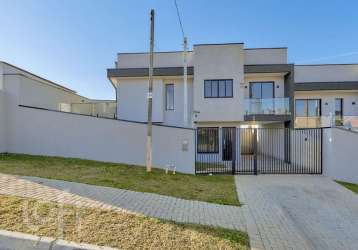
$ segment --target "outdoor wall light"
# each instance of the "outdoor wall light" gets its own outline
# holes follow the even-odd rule
[[[325,101],[325,105],[328,105],[327,101],[326,103]]]
[[[355,105],[357,103],[353,102],[352,101],[352,105]]]

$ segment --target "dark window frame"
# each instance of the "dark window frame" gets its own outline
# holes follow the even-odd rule
[[[233,98],[234,88],[233,84],[234,80],[232,79],[205,79],[204,82],[204,98]],[[220,90],[219,92],[220,86],[220,81],[225,81],[225,96],[220,96]],[[217,95],[215,96],[212,95],[212,82],[213,82],[216,81],[217,83]],[[231,95],[227,95],[227,81],[230,81],[231,83]],[[210,83],[210,87],[211,91],[209,92],[211,92],[210,96],[207,96],[206,93],[206,84],[209,83]]]
[[[299,98],[300,99],[295,99],[294,109],[295,111],[295,117],[321,117],[322,115],[322,107],[321,103],[322,103],[321,99],[317,98],[308,99],[306,98],[303,99]],[[308,106],[308,102],[311,101],[318,101],[319,112],[318,116],[309,116],[308,113],[309,108]],[[303,116],[297,116],[297,111],[296,113],[297,107],[297,101],[305,101],[306,103],[305,111],[305,115]]]
[[[198,127],[197,130],[197,153],[204,154],[218,154],[220,149],[219,142],[220,137],[219,133],[220,133],[219,127]],[[216,131],[216,136],[217,138],[215,139],[214,148],[213,150],[208,150],[209,147],[211,147],[207,145],[205,146],[206,150],[202,150],[200,146],[199,136],[200,130],[212,130]],[[203,143],[207,143],[207,140],[206,142]]]
[[[165,84],[165,103],[166,111],[174,111],[175,109],[175,88],[174,83],[169,83]],[[168,87],[171,86],[173,87],[173,101],[172,101],[173,103],[172,108],[168,108]]]
[[[249,82],[249,95],[250,99],[256,99],[256,98],[252,98],[252,86],[253,84],[257,84],[260,83],[261,85],[261,95],[262,97],[262,83],[271,83],[272,85],[272,89],[273,97],[271,98],[275,98],[275,81],[251,81],[253,82]],[[257,98],[259,99],[265,99],[261,97],[261,98]]]

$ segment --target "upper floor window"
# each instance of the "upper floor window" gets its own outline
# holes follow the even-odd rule
[[[233,80],[231,79],[221,79],[219,80],[205,80],[204,83],[204,97],[207,98],[228,98],[233,97]]]
[[[274,98],[274,82],[251,82],[250,85],[250,98],[255,99],[269,99]]]
[[[295,113],[296,117],[317,117],[321,116],[321,100],[319,99],[296,99],[295,104]]]
[[[166,97],[166,110],[174,110],[174,84],[167,84],[165,85]]]

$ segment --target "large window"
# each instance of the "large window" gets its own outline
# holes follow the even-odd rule
[[[219,80],[205,80],[204,83],[204,97],[207,98],[224,98],[233,97],[233,80],[231,79],[221,79]]]
[[[321,116],[321,100],[319,99],[296,99],[295,106],[295,113],[296,117],[317,117]]]
[[[251,82],[250,85],[250,98],[257,99],[269,99],[274,98],[274,82]]]
[[[167,84],[165,85],[166,95],[166,110],[174,110],[174,84]]]
[[[198,153],[218,153],[219,151],[219,147],[218,140],[219,142],[218,128],[198,128],[197,131],[197,149]]]
[[[343,124],[343,99],[341,98],[336,98],[335,101],[335,125],[338,126],[342,126]]]

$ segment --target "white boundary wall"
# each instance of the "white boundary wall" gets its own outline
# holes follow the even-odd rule
[[[334,179],[358,184],[358,133],[337,128],[330,128],[324,129],[323,144],[323,174],[330,177]]]
[[[146,132],[146,124],[127,122],[109,119],[105,119],[73,114],[22,107],[17,107],[16,115],[12,116],[9,126],[9,138],[8,151],[12,153],[20,153],[38,155],[71,157],[103,161],[140,165],[145,166]],[[191,173],[195,173],[194,136],[194,130],[161,126],[153,126],[153,167],[166,168],[167,164],[173,164],[178,172]],[[183,150],[183,142],[188,142],[187,150]]]

